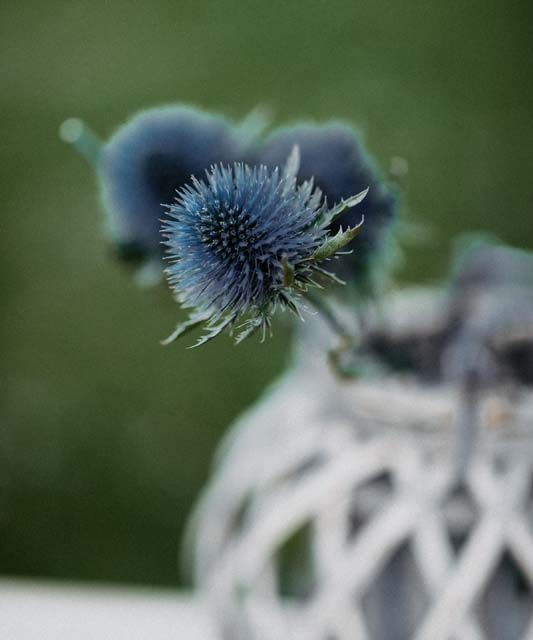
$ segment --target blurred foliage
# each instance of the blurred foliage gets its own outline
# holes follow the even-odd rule
[[[408,201],[411,212],[436,230],[430,245],[409,250],[404,278],[421,280],[441,275],[447,258],[450,236],[462,230],[485,228],[512,244],[533,245],[531,153],[533,138],[532,38],[525,27],[531,16],[528,4],[490,0],[405,2],[316,0],[305,2],[180,1],[126,2],[7,2],[0,9],[2,137],[1,154],[2,247],[0,279],[3,305],[0,404],[0,570],[4,573],[159,583],[177,583],[177,545],[187,513],[206,477],[213,450],[225,427],[283,367],[289,338],[283,327],[265,347],[254,341],[237,348],[223,339],[198,351],[186,351],[181,343],[165,349],[157,342],[175,325],[176,310],[165,290],[142,292],[110,257],[100,234],[95,180],[84,163],[57,139],[58,124],[68,116],[81,116],[106,136],[136,109],[182,100],[239,117],[259,102],[273,107],[278,123],[302,117],[348,119],[359,126],[370,149],[386,168],[390,156],[405,156],[410,166]]]

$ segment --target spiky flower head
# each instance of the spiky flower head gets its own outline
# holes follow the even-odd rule
[[[257,150],[254,160],[272,167],[282,162],[294,145],[298,145],[301,153],[301,164],[298,178],[303,181],[313,177],[316,185],[320,188],[330,204],[336,203],[370,186],[368,196],[358,209],[342,218],[342,224],[353,224],[361,212],[365,218],[365,224],[357,241],[357,250],[337,261],[333,268],[336,273],[355,286],[364,287],[377,263],[381,265],[385,262],[384,250],[390,247],[390,228],[395,219],[397,197],[394,189],[382,179],[373,161],[364,148],[355,130],[349,125],[334,121],[323,124],[304,123],[283,127],[273,132]],[[331,231],[336,234],[341,220],[333,221]]]
[[[296,184],[299,161],[298,149],[294,149],[283,171],[262,166],[251,167],[237,163],[232,166],[215,165],[207,172],[205,181],[195,179],[180,191],[176,203],[170,206],[163,232],[171,263],[167,270],[168,280],[182,306],[193,310],[188,320],[177,327],[166,343],[171,341],[189,329],[205,322],[207,331],[196,346],[216,336],[226,327],[233,327],[242,320],[236,340],[240,341],[258,329],[262,329],[263,335],[270,326],[272,315],[278,307],[289,309],[300,315],[301,299],[316,282],[312,279],[317,273],[334,278],[321,264],[332,257],[358,234],[360,224],[341,230],[334,237],[328,234],[328,226],[346,207],[353,206],[363,199],[367,192],[360,193],[330,210],[324,205],[321,193],[311,181]]]

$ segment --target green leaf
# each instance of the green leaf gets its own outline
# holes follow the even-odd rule
[[[283,257],[281,261],[283,272],[283,284],[285,287],[289,287],[293,285],[294,281],[295,271],[294,266],[289,263],[286,257]]]
[[[227,327],[234,322],[236,318],[235,314],[230,314],[216,325],[214,326],[208,324],[208,329],[206,333],[198,339],[196,343],[188,347],[188,349],[193,349],[205,344],[210,341],[216,337]]]
[[[300,166],[300,151],[298,145],[294,145],[285,164],[283,171],[283,179],[288,185],[292,185],[296,179]]]
[[[321,246],[317,248],[309,258],[309,260],[319,262],[336,254],[341,249],[353,240],[358,235],[362,228],[364,221],[364,216],[363,216],[360,223],[354,227],[350,227],[344,231],[340,228],[338,232],[333,236],[329,236]]]
[[[250,319],[241,327],[244,327],[243,331],[240,332],[235,339],[235,344],[239,344],[243,341],[248,338],[261,328],[265,328],[265,321],[263,317],[258,317],[256,318]]]
[[[350,197],[342,201],[331,209],[322,212],[315,221],[315,226],[318,226],[322,228],[329,226],[335,219],[345,211],[345,209],[353,207],[362,202],[368,193],[369,187],[366,188],[366,189],[353,196]]]
[[[253,108],[236,127],[239,135],[246,145],[250,145],[256,143],[264,132],[270,125],[273,119],[273,112],[268,106],[260,104]]]
[[[178,338],[187,333],[202,323],[209,319],[209,315],[205,314],[193,314],[190,318],[183,322],[177,325],[176,329],[165,339],[161,341],[162,346],[166,346],[174,342]]]

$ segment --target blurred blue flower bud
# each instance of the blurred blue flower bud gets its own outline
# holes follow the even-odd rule
[[[186,107],[178,106],[145,111],[136,116],[119,129],[103,147],[99,167],[104,203],[114,222],[114,232],[120,243],[130,252],[142,255],[159,255],[161,250],[160,223],[163,213],[162,204],[173,201],[177,190],[187,183],[192,175],[201,175],[211,164],[233,162],[241,157],[239,141],[230,124],[224,119]]]
[[[196,346],[216,336],[226,327],[233,328],[238,320],[243,320],[237,343],[260,328],[265,336],[276,308],[287,308],[300,315],[301,300],[310,286],[315,285],[314,276],[319,273],[336,279],[321,266],[354,238],[359,230],[360,222],[332,236],[327,230],[331,223],[346,207],[352,207],[364,198],[366,190],[330,210],[323,203],[322,194],[311,181],[296,184],[299,158],[295,147],[283,171],[237,164],[230,167],[214,166],[207,172],[205,182],[194,178],[190,184],[181,189],[175,204],[171,205],[163,230],[171,264],[166,271],[169,282],[182,306],[193,310],[188,320],[179,326],[166,342],[171,341],[197,325],[205,324],[207,331]]]
[[[184,106],[171,106],[143,111],[121,126],[103,145],[81,120],[72,119],[64,122],[59,132],[62,138],[76,147],[95,169],[99,177],[106,216],[106,227],[117,253],[123,260],[137,264],[145,263],[153,277],[158,270],[162,253],[160,227],[164,210],[162,204],[173,201],[177,190],[190,180],[191,174],[203,175],[205,169],[216,163],[228,163],[242,159],[251,137],[249,117],[241,127],[234,126],[224,118]]]

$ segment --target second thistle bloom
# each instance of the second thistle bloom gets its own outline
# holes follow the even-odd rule
[[[268,166],[274,166],[284,160],[294,145],[298,145],[301,152],[300,181],[312,178],[331,204],[338,202],[370,186],[369,194],[359,209],[334,222],[331,229],[334,234],[338,229],[341,221],[345,224],[356,223],[362,213],[365,218],[365,226],[357,240],[357,245],[352,253],[338,261],[334,268],[336,274],[345,279],[350,286],[360,290],[372,290],[371,283],[377,274],[393,256],[394,243],[391,237],[391,231],[395,224],[397,216],[397,195],[394,188],[381,177],[376,165],[365,149],[357,133],[352,127],[340,122],[333,121],[322,124],[301,123],[275,130],[256,151],[256,159]]]
[[[302,295],[314,284],[313,275],[320,274],[335,278],[320,265],[355,237],[359,227],[349,228],[333,236],[328,235],[328,227],[332,220],[346,208],[362,200],[366,192],[357,195],[331,210],[324,206],[321,192],[309,181],[297,186],[298,152],[294,149],[284,171],[236,164],[231,167],[215,166],[207,172],[206,182],[195,179],[180,191],[176,203],[169,207],[169,214],[163,230],[171,264],[167,271],[168,280],[183,307],[193,310],[188,321],[179,326],[168,341],[172,340],[194,326],[205,323],[207,331],[197,344],[201,344],[242,319],[238,342],[258,329],[266,330],[277,307],[287,308],[298,314]]]

